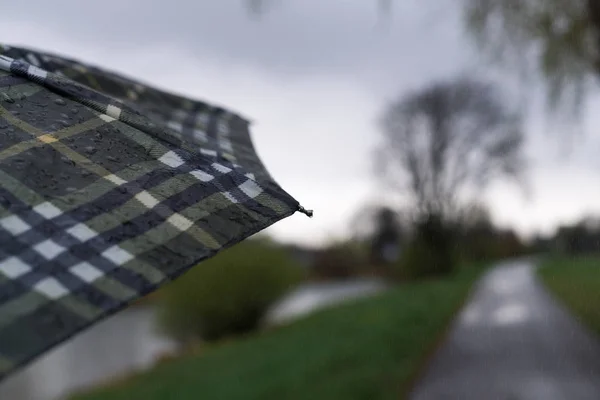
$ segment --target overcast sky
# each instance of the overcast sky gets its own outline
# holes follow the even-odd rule
[[[388,100],[436,79],[450,77],[464,70],[488,71],[479,65],[469,42],[465,39],[454,0],[399,0],[391,20],[380,22],[375,4],[369,1],[317,0],[281,0],[261,19],[249,17],[242,0],[162,1],[138,0],[105,0],[101,2],[29,0],[25,2],[0,0],[0,39],[8,44],[22,45],[60,53],[134,76],[157,86],[234,109],[254,120],[253,137],[260,155],[267,167],[282,186],[306,207],[316,210],[313,220],[298,214],[277,224],[267,231],[283,240],[317,244],[343,233],[349,219],[363,205],[386,195],[373,179],[370,155],[379,135],[374,121]],[[496,184],[487,195],[496,223],[513,226],[525,235],[538,230],[550,231],[556,223],[571,221],[584,214],[600,210],[600,141],[597,134],[579,138],[569,160],[562,156],[566,144],[554,138],[535,111],[528,124],[531,192],[527,199],[510,185]],[[590,112],[582,125],[591,133],[600,126],[600,116],[593,118]],[[511,87],[514,82],[501,79],[502,87]],[[589,107],[600,106],[600,101],[592,100]]]

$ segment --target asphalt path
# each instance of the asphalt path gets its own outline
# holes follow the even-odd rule
[[[429,367],[411,395],[412,400],[600,400],[600,341],[578,322],[558,301],[553,298],[536,278],[534,264],[529,261],[516,261],[501,264],[486,274],[477,285],[471,298],[456,320],[446,340],[433,358]]]

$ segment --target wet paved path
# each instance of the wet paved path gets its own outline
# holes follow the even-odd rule
[[[553,299],[536,279],[533,265],[525,260],[502,264],[483,277],[469,302],[455,323],[446,341],[434,357],[427,371],[411,396],[412,400],[600,400],[600,341],[579,324],[566,310]]]

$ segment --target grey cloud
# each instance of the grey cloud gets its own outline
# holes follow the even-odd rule
[[[372,1],[315,0],[283,0],[260,19],[251,17],[243,4],[244,0],[166,1],[131,0],[107,0],[100,2],[87,2],[71,0],[31,0],[27,2],[10,2],[2,6],[2,19],[35,23],[91,46],[129,48],[161,43],[177,45],[199,57],[215,57],[233,63],[241,63],[258,67],[271,73],[289,76],[326,75],[334,74],[364,82],[382,91],[407,82],[418,82],[431,75],[442,75],[463,65],[468,57],[456,22],[456,3],[450,0],[439,1],[434,7],[415,1],[400,1],[386,30],[378,22],[376,5]]]

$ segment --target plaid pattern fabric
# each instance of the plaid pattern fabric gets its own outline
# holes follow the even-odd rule
[[[68,59],[36,51],[0,45],[0,379],[52,347],[176,277],[200,261],[298,211],[308,213],[272,179],[256,154],[249,135],[247,120],[227,110],[158,90],[121,76]]]

